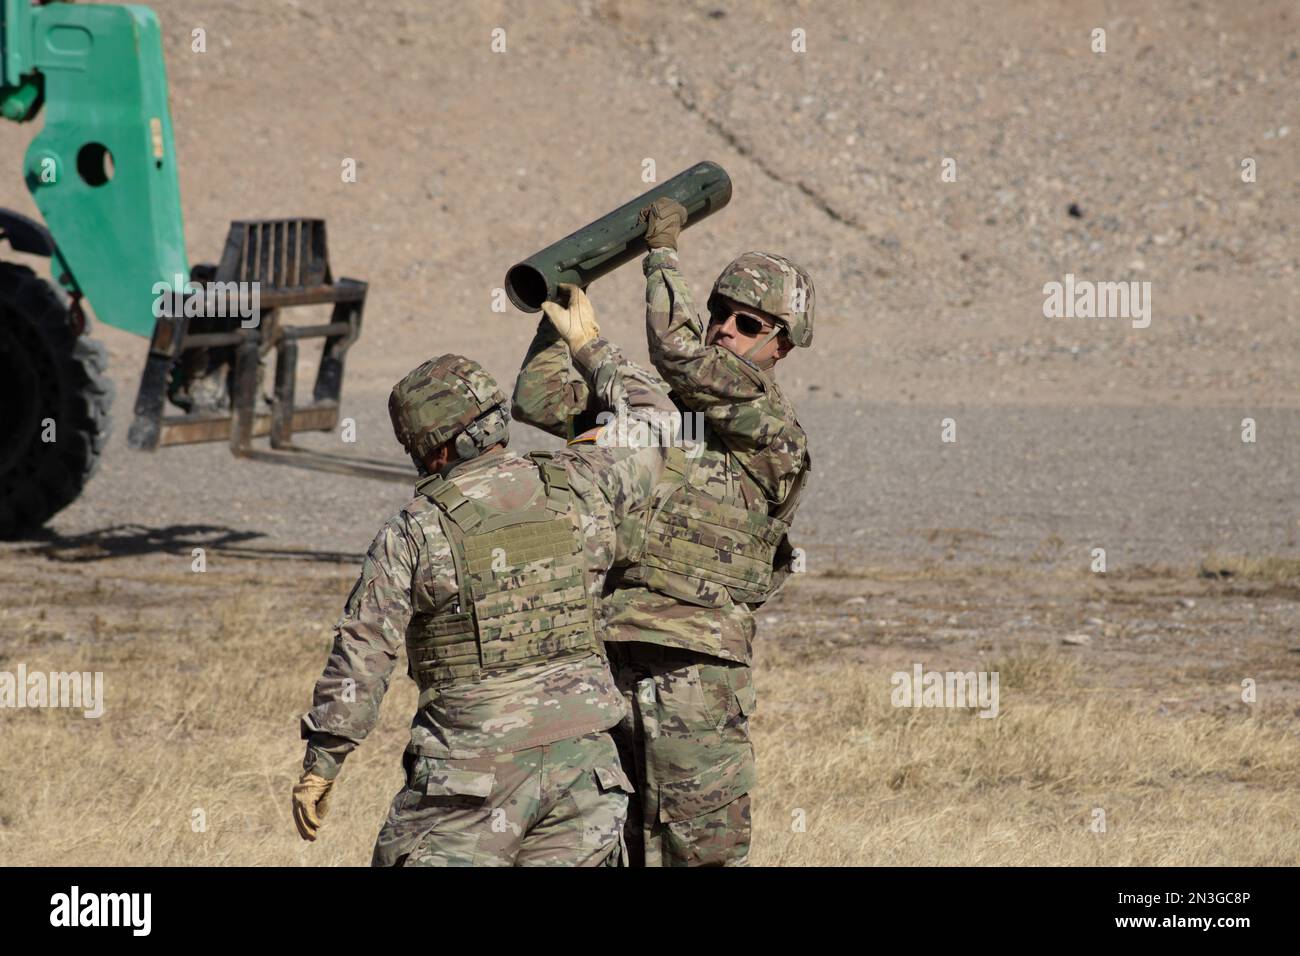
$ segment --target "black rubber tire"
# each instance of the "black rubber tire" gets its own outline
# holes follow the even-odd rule
[[[76,499],[97,468],[110,432],[110,410],[114,389],[106,375],[107,353],[103,345],[73,331],[64,294],[24,266],[0,262],[0,540],[21,537],[41,527],[49,518]],[[54,421],[54,441],[42,441],[45,419]]]

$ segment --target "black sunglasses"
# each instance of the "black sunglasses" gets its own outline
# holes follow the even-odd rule
[[[716,315],[714,321],[723,324],[730,315],[735,317],[737,330],[746,336],[755,337],[768,332],[772,329],[773,325],[749,313],[738,311],[729,311],[724,309]]]

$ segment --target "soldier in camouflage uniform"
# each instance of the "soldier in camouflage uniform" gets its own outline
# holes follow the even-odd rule
[[[507,451],[509,415],[495,381],[475,362],[450,354],[424,363],[394,387],[389,404],[395,432],[425,476],[416,486],[416,496],[376,535],[336,628],[334,646],[302,725],[308,743],[303,775],[293,793],[295,822],[303,839],[314,840],[343,760],[372,730],[402,643],[406,645],[409,673],[422,690],[403,764],[408,778],[392,805],[375,847],[373,865],[617,865],[625,855],[620,850],[630,788],[609,732],[626,710],[597,640],[597,600],[616,553],[620,517],[643,506],[661,474],[661,450],[590,446],[550,455],[515,456]],[[575,339],[575,363],[603,370],[590,387],[609,404],[625,403],[619,370],[625,364],[589,319],[588,337]],[[671,408],[663,392],[645,398]]]
[[[812,344],[813,286],[807,272],[780,256],[750,252],[738,257],[719,276],[708,302],[711,322],[706,333],[677,264],[676,239],[687,212],[669,199],[643,210],[650,250],[642,265],[647,279],[647,330],[652,361],[670,386],[677,407],[704,415],[704,448],[674,449],[652,503],[653,518],[638,546],[630,546],[631,566],[612,575],[602,614],[611,665],[630,712],[614,734],[640,796],[629,817],[628,838],[634,865],[739,865],[747,862],[755,766],[748,722],[756,704],[751,668],[754,609],[773,595],[790,570],[793,551],[786,536],[810,467],[806,436],[773,377],[773,367],[794,347]],[[514,416],[557,434],[565,428],[565,417],[590,413],[600,403],[573,368],[561,342],[541,331],[531,346],[514,393]]]

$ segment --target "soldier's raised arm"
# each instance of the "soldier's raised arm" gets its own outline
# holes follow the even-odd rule
[[[675,414],[677,409],[669,395],[668,388],[662,378],[653,371],[628,360],[618,346],[606,339],[598,336],[579,350],[574,357],[574,368],[584,377],[592,397],[591,406],[596,410],[648,419],[654,418],[649,413]]]
[[[651,206],[649,241],[672,244],[653,247],[642,262],[646,280],[646,323],[648,344],[652,361],[682,406],[704,415],[704,426],[719,436],[775,504],[787,499],[806,458],[806,437],[786,399],[769,376],[753,362],[719,346],[707,344],[704,324],[696,311],[690,288],[680,272],[673,230],[654,230],[657,214]]]
[[[665,444],[675,436],[658,432],[678,426],[677,409],[659,375],[628,360],[617,346],[601,336],[594,309],[583,291],[574,285],[561,285],[568,297],[568,305],[545,302],[543,325],[550,326],[560,345],[547,344],[540,328],[515,388],[515,405],[522,408],[531,424],[535,418],[549,423],[577,405],[577,396],[584,396],[580,411],[643,421],[651,428],[651,438]],[[542,389],[549,386],[556,397],[548,399]]]
[[[558,437],[566,438],[571,436],[572,421],[590,412],[594,413],[591,393],[585,378],[573,365],[569,348],[548,319],[543,317],[530,344],[514,386],[511,414],[514,419],[534,426]]]

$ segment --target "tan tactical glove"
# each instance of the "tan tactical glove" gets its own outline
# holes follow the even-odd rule
[[[639,211],[638,221],[648,223],[645,237],[649,249],[664,248],[677,249],[678,235],[689,217],[686,208],[672,198],[662,197]]]
[[[292,792],[294,821],[300,835],[304,840],[311,841],[315,840],[322,821],[328,810],[330,794],[333,782],[309,771],[304,773]]]
[[[596,338],[600,332],[592,305],[581,288],[572,284],[561,284],[560,288],[568,293],[568,308],[562,307],[557,303],[548,301],[542,304],[543,311],[560,336],[568,345],[572,353],[576,353],[585,345]]]

